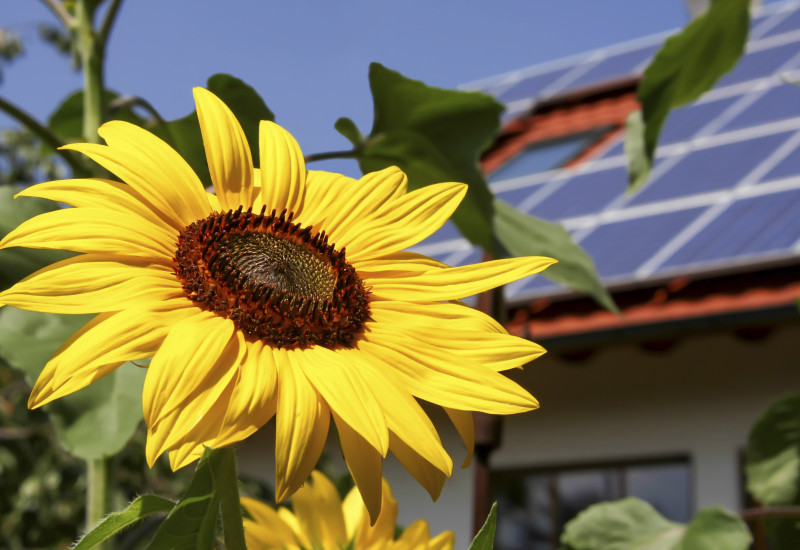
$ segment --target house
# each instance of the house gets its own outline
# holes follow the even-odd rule
[[[563,523],[591,503],[631,495],[646,499],[671,520],[687,521],[704,506],[721,505],[736,511],[746,505],[741,458],[750,425],[771,401],[800,386],[800,317],[796,301],[800,296],[800,88],[786,81],[800,80],[800,3],[792,1],[764,6],[753,17],[747,51],[738,66],[697,102],[673,112],[664,127],[650,184],[636,194],[626,194],[627,173],[623,145],[625,118],[639,107],[634,94],[639,77],[668,34],[657,35],[479,81],[465,86],[492,94],[508,106],[503,133],[483,161],[495,194],[527,213],[563,224],[592,257],[622,312],[622,317],[600,309],[592,300],[539,277],[517,282],[505,288],[509,331],[542,343],[551,353],[511,376],[539,397],[543,408],[533,413],[479,423],[478,437],[487,465],[476,459],[470,469],[456,471],[436,505],[401,466],[388,460],[384,471],[400,504],[400,523],[425,516],[435,532],[453,528],[461,548],[472,538],[471,510],[486,510],[490,499],[499,501],[498,550],[555,549]],[[416,249],[452,265],[478,262],[482,253],[460,237],[454,227],[447,226]],[[456,463],[460,462],[458,438],[443,415],[431,412]]]

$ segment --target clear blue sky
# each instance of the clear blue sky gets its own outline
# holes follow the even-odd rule
[[[192,109],[191,87],[204,84],[210,74],[227,71],[254,86],[275,113],[277,120],[295,135],[306,153],[346,148],[349,144],[332,127],[339,115],[351,117],[367,133],[372,123],[372,108],[367,79],[368,64],[373,60],[432,85],[446,87],[685,25],[689,16],[682,0],[410,0],[388,2],[379,0],[295,1],[236,0],[228,2],[205,0],[127,0],[122,7],[108,49],[106,84],[117,92],[145,97],[168,119],[183,116]],[[25,41],[27,53],[10,65],[4,65],[0,94],[38,117],[47,117],[67,94],[80,87],[80,76],[70,69],[69,61],[38,40],[37,23],[56,21],[39,0],[5,0],[0,9],[0,26],[14,28]],[[333,167],[355,175],[353,167],[340,162]],[[0,126],[8,126],[8,118],[0,118]]]

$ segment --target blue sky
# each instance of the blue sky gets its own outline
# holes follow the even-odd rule
[[[339,116],[351,117],[367,133],[372,123],[372,106],[367,79],[368,64],[373,60],[434,86],[451,87],[473,80],[685,25],[689,16],[682,0],[496,0],[450,0],[271,2],[259,0],[210,1],[127,0],[123,5],[108,49],[106,82],[112,90],[146,97],[167,119],[182,116],[192,109],[191,87],[204,84],[209,75],[226,71],[253,85],[276,115],[276,120],[294,133],[306,153],[343,149],[349,145],[332,127]],[[16,0],[3,5],[2,26],[14,29],[25,39],[27,54],[4,68],[0,94],[40,118],[48,116],[68,93],[80,88],[80,76],[71,69],[69,61],[39,41],[36,30],[38,22],[55,22],[49,11],[37,0]],[[356,174],[349,160],[325,167]],[[0,126],[9,126],[8,118],[1,118]]]

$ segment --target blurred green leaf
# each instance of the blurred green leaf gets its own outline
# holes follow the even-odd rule
[[[218,491],[220,481],[227,479],[224,470],[233,468],[233,453],[220,453],[207,448],[197,467],[189,488],[172,510],[160,527],[147,550],[210,550],[215,547],[216,533],[220,504]]]
[[[48,123],[50,130],[65,142],[73,142],[86,140],[83,134],[83,89],[69,95],[58,107],[50,117]],[[131,107],[125,107],[114,111],[112,118],[116,120],[123,120],[141,126],[145,124],[145,119],[135,113]],[[109,105],[120,96],[113,91],[105,90],[105,105]]]
[[[56,400],[44,407],[53,422],[59,441],[67,451],[86,460],[111,456],[119,452],[129,439],[142,419],[141,396],[146,370],[126,362],[113,372],[79,391]],[[5,306],[0,311],[0,355],[13,367],[24,372],[29,383],[34,383],[45,364],[65,340],[92,318],[88,315],[59,315],[27,311]]]
[[[488,516],[484,524],[474,538],[468,550],[492,550],[493,548],[497,517],[497,502],[493,503]]]
[[[145,518],[153,514],[164,513],[171,511],[175,503],[168,499],[155,495],[143,495],[138,497],[124,510],[110,514],[94,528],[83,536],[71,550],[88,550],[109,539],[123,530],[135,524]]]
[[[618,312],[616,305],[608,292],[604,287],[596,271],[593,261],[580,246],[573,241],[571,236],[561,225],[543,220],[524,214],[501,200],[494,200],[495,217],[494,226],[496,237],[511,256],[521,256],[538,255],[556,258],[559,262],[547,268],[542,274],[546,278],[592,296],[603,307],[614,312]]]
[[[428,86],[420,81],[410,79],[377,63],[372,63],[368,74],[374,103],[374,123],[370,134],[358,152],[358,159],[362,172],[367,173],[395,165],[401,168],[409,178],[409,188],[415,189],[438,182],[455,181],[469,184],[468,192],[452,219],[464,236],[472,242],[497,256],[503,255],[496,249],[492,236],[492,195],[484,179],[479,162],[480,154],[491,144],[499,130],[499,117],[503,108],[495,99],[482,93],[447,90]],[[336,129],[353,142],[357,131],[354,124],[339,119]]]
[[[346,117],[340,117],[334,124],[335,129],[352,143],[355,148],[361,148],[366,140],[366,139],[352,120]]]
[[[665,519],[648,503],[636,498],[627,498],[619,501],[596,504],[589,507],[567,523],[560,542],[571,550],[670,550],[675,549],[685,530],[685,526]]]
[[[641,124],[636,117],[630,117],[627,132],[635,134],[626,138],[626,147],[629,158],[629,190],[637,189],[646,182],[649,176],[660,131],[671,109],[692,102],[712,87],[719,78],[733,68],[743,53],[747,39],[749,27],[749,0],[713,0],[706,13],[690,22],[681,32],[667,39],[645,72],[638,88],[638,98],[642,105]]]
[[[702,509],[689,524],[685,525],[667,520],[648,503],[636,498],[628,498],[617,501],[600,503],[590,506],[567,524],[560,542],[569,550],[747,550],[752,539],[745,523],[736,515],[721,508],[715,507]]]
[[[731,512],[719,507],[710,507],[700,511],[688,525],[680,544],[676,546],[674,550],[748,550],[752,541],[752,537],[749,530],[743,520]]]
[[[228,74],[215,74],[208,79],[206,88],[220,98],[232,111],[241,125],[251,150],[255,166],[259,167],[258,129],[261,120],[274,120],[274,116],[264,101],[253,88],[241,80]],[[186,116],[166,123],[167,134],[161,126],[150,129],[173,146],[191,166],[207,187],[211,184],[202,138],[196,111]]]
[[[44,266],[72,255],[72,253],[61,251],[41,250],[16,247],[0,250],[0,290],[4,290],[23,278]],[[0,237],[4,236],[21,223],[29,218],[42,213],[58,209],[58,205],[48,200],[26,197],[13,200],[13,195],[21,189],[16,186],[1,186],[0,191]]]
[[[757,420],[750,432],[746,452],[746,463],[745,468],[748,492],[763,506],[800,506],[800,394],[790,394],[773,403]],[[771,542],[776,549],[789,549],[800,548],[800,517],[770,517],[764,521]]]

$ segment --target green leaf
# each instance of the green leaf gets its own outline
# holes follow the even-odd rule
[[[259,166],[258,130],[261,120],[273,120],[274,116],[263,100],[252,87],[235,77],[225,74],[215,74],[208,79],[206,88],[219,97],[232,111],[241,125],[251,150],[255,167]],[[172,145],[190,165],[207,187],[211,184],[199,122],[195,111],[186,116],[167,123],[165,133],[164,128],[158,127],[152,128],[153,132]]]
[[[69,252],[20,248],[13,248],[0,250],[0,290],[4,290],[23,278],[44,266],[71,256]],[[58,205],[49,200],[27,197],[13,199],[13,195],[21,189],[15,186],[0,186],[0,237],[4,236],[24,221],[36,215],[58,209]]]
[[[233,453],[223,453],[207,448],[198,465],[188,489],[159,528],[147,550],[212,550],[215,546],[220,503],[219,491],[221,482],[231,477],[225,471],[235,467]]]
[[[468,550],[492,550],[494,542],[497,518],[497,503],[495,502],[492,506],[485,522],[473,540]]]
[[[800,504],[800,394],[792,394],[781,399],[771,405],[758,419],[751,430],[746,451],[746,465],[747,487],[752,496],[762,504],[768,506]]]
[[[501,255],[492,238],[492,195],[484,179],[479,162],[480,155],[492,142],[499,130],[502,107],[496,100],[482,93],[447,90],[428,86],[422,82],[410,79],[377,63],[372,63],[368,74],[374,103],[374,124],[369,136],[359,152],[358,159],[362,172],[367,173],[395,165],[401,168],[409,178],[409,188],[415,189],[438,182],[455,181],[469,184],[468,192],[452,219],[464,236],[472,242],[497,256]],[[339,120],[338,130],[355,143],[354,125]]]
[[[494,226],[496,237],[511,256],[521,256],[538,255],[556,258],[559,262],[547,268],[541,275],[553,281],[592,296],[600,305],[613,312],[618,312],[616,305],[608,292],[604,287],[596,271],[593,261],[580,246],[573,241],[571,236],[561,225],[549,222],[524,214],[501,200],[494,200],[495,217]]]
[[[83,134],[83,89],[71,94],[64,100],[50,117],[48,124],[50,130],[66,142],[82,141],[87,138]],[[140,126],[144,125],[145,120],[134,112],[131,107],[125,107],[114,111],[110,117],[115,120],[124,120]],[[120,95],[112,91],[105,90],[105,105],[109,105]]]
[[[43,408],[51,418],[59,441],[68,452],[87,460],[112,456],[121,450],[133,434],[142,419],[142,403],[141,398],[146,370],[126,362],[110,374],[94,382],[82,390],[58,399]],[[29,383],[34,383],[45,364],[65,340],[92,318],[88,315],[59,315],[27,311],[5,306],[0,311],[0,355],[13,367],[24,372]]]
[[[705,14],[693,20],[678,34],[667,39],[645,72],[638,88],[638,98],[642,105],[641,125],[629,119],[628,132],[638,133],[626,139],[626,146],[629,157],[629,189],[633,190],[644,184],[649,176],[660,131],[671,109],[692,102],[712,87],[719,78],[734,67],[744,51],[749,28],[749,0],[712,0],[711,6]]]
[[[345,137],[357,148],[362,147],[366,139],[361,133],[354,122],[350,119],[346,117],[341,117],[335,122],[334,126],[337,131]]]
[[[125,510],[113,513],[109,515],[75,544],[72,550],[88,550],[92,548],[145,518],[153,514],[164,513],[171,511],[175,503],[168,499],[155,495],[143,495],[136,498]]]
[[[710,507],[700,511],[689,524],[680,543],[674,550],[748,550],[752,541],[752,537],[748,528],[744,521],[736,515],[720,507]]]
[[[673,550],[685,532],[685,526],[665,519],[649,504],[637,498],[628,498],[618,501],[595,504],[587,508],[567,524],[560,542],[571,550]]]

